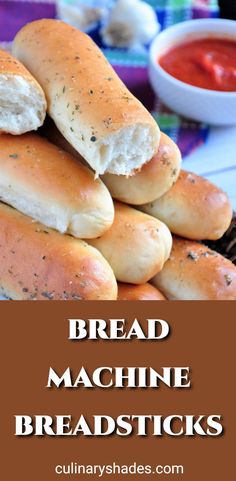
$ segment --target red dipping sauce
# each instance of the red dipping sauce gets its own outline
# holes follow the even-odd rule
[[[182,81],[188,84],[207,89],[219,91],[236,91],[236,41],[217,38],[206,38],[180,44],[166,52],[158,61],[160,65],[164,70],[177,79]]]

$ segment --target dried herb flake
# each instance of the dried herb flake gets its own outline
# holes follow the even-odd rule
[[[232,279],[230,275],[228,274],[227,273],[224,277],[226,281],[227,286],[228,286],[232,283]]]
[[[188,258],[195,261],[196,260],[198,259],[198,255],[191,251],[190,250],[187,256],[187,258]]]

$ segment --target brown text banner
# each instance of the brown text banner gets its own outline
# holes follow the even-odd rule
[[[232,453],[235,442],[234,438],[235,402],[233,398],[235,354],[235,303],[229,302],[0,302],[1,324],[1,361],[2,375],[1,398],[1,432],[4,454],[1,466],[1,478],[5,480],[44,481],[91,479],[118,479],[127,478],[163,481],[197,481],[201,479],[219,481],[232,479],[235,468]],[[172,371],[171,387],[160,381],[159,387],[99,387],[95,384],[86,388],[81,384],[76,387],[47,387],[50,366],[59,376],[68,368],[74,381],[83,366],[91,380],[95,370],[101,367],[112,368],[152,368],[161,374],[164,367],[189,367],[189,378],[192,387],[174,387],[175,379]],[[137,435],[137,419],[131,422],[134,431],[129,435],[117,434],[116,427],[110,435],[84,435],[82,431],[74,435],[30,435],[16,436],[16,416],[30,416],[34,422],[36,416],[50,416],[53,420],[52,429],[56,429],[56,416],[70,416],[70,427],[74,427],[82,414],[85,418],[91,431],[94,431],[94,416],[103,416],[116,421],[119,416],[150,416],[146,421],[147,435]],[[164,339],[97,339],[69,340],[69,319],[98,319],[106,321],[108,327],[110,319],[125,319],[124,332],[128,333],[136,319],[147,336],[147,319],[166,320],[171,330]],[[159,417],[163,420],[171,415],[176,416],[171,426],[175,433],[179,433],[182,425],[181,417],[220,415],[224,431],[218,436],[196,434],[185,436],[186,422],[183,423],[183,434],[178,436],[168,434],[165,430],[158,436],[153,431],[153,416],[156,416],[156,431]],[[108,369],[102,378],[104,384],[115,378]],[[105,433],[107,426],[107,420],[103,419],[102,425]],[[205,430],[207,425],[204,420],[202,424]],[[137,371],[134,377],[138,383]]]

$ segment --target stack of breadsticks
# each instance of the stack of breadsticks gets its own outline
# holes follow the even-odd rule
[[[236,299],[236,268],[231,262],[199,242],[203,239],[215,240],[222,236],[230,224],[232,212],[228,198],[222,191],[202,178],[181,170],[181,155],[173,141],[159,131],[157,124],[140,102],[128,91],[98,48],[87,35],[62,22],[54,20],[40,20],[27,25],[17,35],[13,44],[13,57],[2,51],[0,55],[0,165],[0,224],[0,292],[11,299],[112,300],[146,299],[151,300],[178,299]],[[32,132],[44,123],[46,111],[55,124],[43,126],[40,135]]]

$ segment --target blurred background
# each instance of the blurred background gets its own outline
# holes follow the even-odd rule
[[[236,2],[224,0],[170,0],[11,0],[0,0],[0,47],[10,50],[12,40],[19,29],[26,23],[33,20],[43,18],[60,18],[87,32],[103,50],[106,56],[122,79],[133,93],[140,99],[156,119],[162,131],[168,134],[179,146],[184,159],[184,168],[193,171],[206,177],[216,183],[228,193],[236,210],[236,126],[214,127],[181,117],[161,103],[158,97],[151,88],[148,73],[148,52],[151,41],[161,31],[177,23],[193,19],[218,17],[236,19]]]

